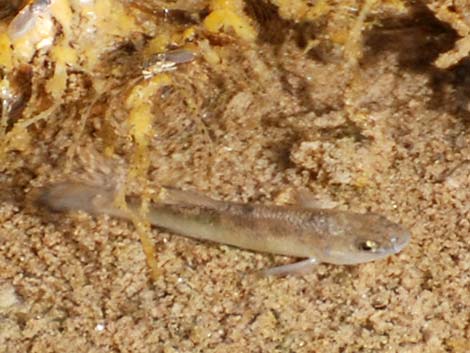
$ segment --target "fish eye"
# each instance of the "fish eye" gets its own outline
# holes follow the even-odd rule
[[[360,242],[358,245],[358,248],[363,251],[369,252],[373,252],[377,250],[379,245],[378,244],[376,241],[371,240],[367,240],[367,241]]]

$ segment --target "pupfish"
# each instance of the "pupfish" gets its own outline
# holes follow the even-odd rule
[[[254,251],[297,257],[307,259],[291,264],[264,270],[264,275],[282,275],[296,273],[305,273],[318,263],[353,265],[381,259],[400,252],[410,241],[410,232],[402,226],[388,220],[383,216],[373,213],[360,214],[348,211],[294,206],[284,206],[218,201],[194,192],[168,188],[163,188],[156,201],[152,202],[146,215],[149,222],[153,225],[184,236],[225,244]],[[104,214],[131,220],[133,212],[138,212],[141,201],[137,198],[127,198],[128,210],[114,206],[115,192],[104,187],[72,182],[65,182],[45,187],[38,197],[39,203],[54,211],[64,211],[81,210],[94,215]]]

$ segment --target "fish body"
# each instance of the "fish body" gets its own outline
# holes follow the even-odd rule
[[[348,211],[287,206],[264,205],[218,201],[195,193],[166,188],[160,200],[149,207],[146,217],[151,224],[188,237],[221,243],[255,251],[291,256],[308,258],[308,262],[300,262],[306,266],[321,262],[337,264],[356,264],[380,259],[399,252],[409,242],[410,234],[405,228],[375,213],[360,214]],[[114,193],[101,187],[92,186],[76,183],[63,183],[47,188],[40,196],[41,203],[56,211],[83,210],[93,214],[106,214],[128,219],[132,219],[132,212],[138,212],[141,203],[135,199],[128,199],[128,211],[114,206]],[[280,267],[270,274],[283,274],[286,268]]]

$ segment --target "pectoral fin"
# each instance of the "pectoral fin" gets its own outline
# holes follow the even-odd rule
[[[262,271],[261,276],[277,276],[294,275],[298,275],[307,274],[313,267],[319,263],[319,261],[313,257],[308,258],[308,259],[298,262],[286,265],[276,267],[265,270]]]

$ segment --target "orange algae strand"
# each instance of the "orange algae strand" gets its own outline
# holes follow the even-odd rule
[[[147,185],[147,180],[146,175],[150,164],[149,157],[149,145],[150,141],[153,136],[153,125],[154,116],[152,109],[152,97],[158,92],[161,87],[171,84],[171,79],[169,75],[165,74],[158,74],[149,79],[138,83],[131,91],[126,101],[126,107],[130,110],[128,120],[130,127],[129,134],[134,140],[136,145],[130,171],[128,177],[131,180],[137,180],[142,185]],[[150,237],[151,229],[147,216],[150,197],[145,194],[142,197],[142,204],[140,208],[137,212],[131,212],[132,216],[132,220],[138,232],[152,280],[156,281],[161,272],[158,268],[156,258],[156,253]],[[129,210],[125,198],[125,192],[124,188],[117,200],[119,207]]]

